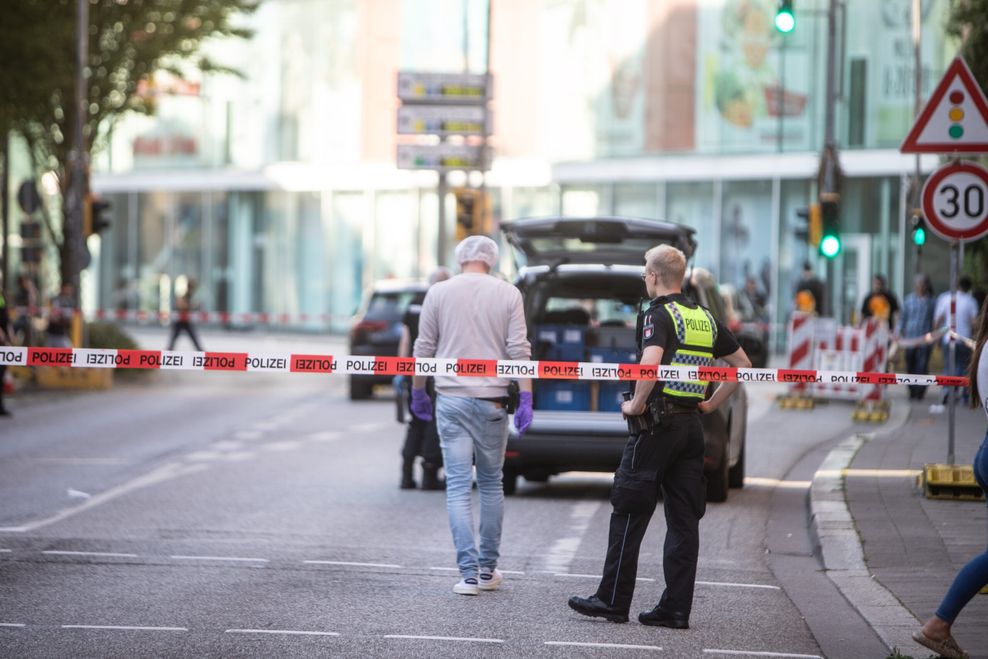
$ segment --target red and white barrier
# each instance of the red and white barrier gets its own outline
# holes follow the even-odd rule
[[[815,343],[814,338],[815,314],[796,311],[791,316],[788,328],[789,366],[790,370],[804,370],[808,371],[814,369],[813,356]],[[797,382],[789,386],[790,394],[795,395],[805,395],[808,390],[808,382]]]
[[[871,372],[885,372],[887,367],[887,358],[889,346],[889,335],[887,321],[873,317],[866,319],[863,327],[864,339],[864,357],[862,369]],[[885,389],[884,385],[876,384],[870,384],[865,387],[863,401],[879,401],[883,399]]]
[[[816,345],[814,367],[819,370],[848,371],[861,371],[864,359],[863,348],[865,343],[862,330],[850,327],[837,327],[835,324],[832,337],[827,333],[820,337]],[[857,400],[861,392],[858,384],[853,382],[836,382],[834,383],[822,383],[814,385],[814,394],[824,398],[848,400]]]
[[[909,384],[955,386],[968,386],[968,378],[931,375],[897,374],[874,372],[675,366],[646,366],[638,364],[426,358],[278,353],[172,351],[15,347],[0,347],[0,365],[93,368],[259,372],[472,377],[493,377],[525,379],[696,381],[758,383],[802,383],[816,385],[829,383],[882,384]]]

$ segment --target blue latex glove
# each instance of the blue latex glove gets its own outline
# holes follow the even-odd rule
[[[519,435],[522,435],[530,425],[533,419],[533,401],[531,392],[520,392],[518,406],[514,414],[514,423]]]
[[[392,384],[396,391],[400,391],[406,376],[399,375],[393,376]]]
[[[411,395],[411,403],[410,408],[413,415],[420,420],[427,422],[433,420],[433,409],[432,402],[424,388],[418,389],[413,388]]]

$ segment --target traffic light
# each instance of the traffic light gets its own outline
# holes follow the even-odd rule
[[[459,241],[471,235],[486,235],[490,234],[488,206],[488,195],[480,190],[468,188],[458,188],[453,191],[456,202],[456,240]]]
[[[777,9],[774,21],[776,29],[783,34],[787,34],[793,31],[795,27],[795,17],[793,9],[793,0],[778,0]]]
[[[841,246],[839,230],[839,203],[834,200],[821,200],[820,205],[820,210],[822,227],[821,236],[819,247],[820,254],[827,258],[832,259],[836,257],[841,251]]]
[[[813,203],[808,206],[797,210],[795,214],[807,222],[805,227],[798,227],[795,234],[798,239],[803,240],[813,247],[818,247],[821,240],[822,231],[821,208],[819,203]]]
[[[99,234],[111,225],[109,217],[112,203],[89,194],[84,205],[83,216],[83,237],[86,238],[94,234]]]
[[[925,244],[927,235],[926,233],[925,222],[922,216],[918,215],[914,215],[912,219],[912,239],[914,246],[921,247]]]

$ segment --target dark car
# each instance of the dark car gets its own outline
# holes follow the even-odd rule
[[[613,217],[573,218],[527,218],[501,225],[520,262],[517,284],[523,295],[534,359],[543,360],[631,363],[636,361],[635,328],[637,314],[646,297],[642,275],[644,252],[657,244],[673,244],[690,258],[695,250],[694,230],[681,225],[644,219]],[[544,380],[534,382],[534,422],[521,438],[512,430],[508,441],[504,471],[504,492],[514,494],[519,475],[530,481],[545,482],[550,476],[569,471],[612,471],[617,468],[629,433],[620,411],[621,394],[630,389],[628,381]],[[702,417],[706,443],[705,462],[709,501],[725,501],[730,487],[742,487],[744,476],[744,452],[747,417],[747,397],[743,387],[717,410]],[[707,271],[690,268],[683,290],[726,324],[725,310],[715,282]]]
[[[396,356],[401,335],[402,318],[410,304],[423,302],[427,287],[426,283],[401,281],[383,281],[376,284],[355,316],[349,335],[349,354],[357,356]],[[393,376],[381,375],[350,375],[349,380],[349,395],[352,400],[371,398],[374,385],[390,384]]]

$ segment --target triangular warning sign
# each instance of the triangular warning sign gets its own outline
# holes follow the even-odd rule
[[[978,85],[966,63],[960,56],[952,62],[901,146],[900,153],[988,153],[988,101]]]

